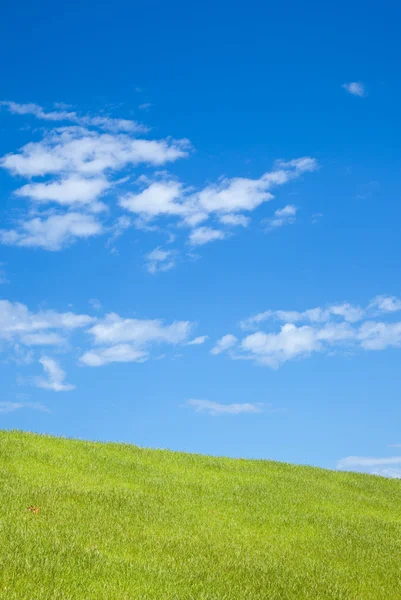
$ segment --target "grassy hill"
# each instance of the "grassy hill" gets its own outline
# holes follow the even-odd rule
[[[238,460],[143,449],[128,445],[84,442],[18,432],[0,432],[0,598],[33,600],[170,599],[218,600],[355,599],[389,600],[401,598],[401,482],[367,475],[334,472],[267,461]],[[40,509],[37,513],[26,510],[31,505]]]

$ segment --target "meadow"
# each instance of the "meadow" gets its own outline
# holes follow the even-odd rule
[[[14,431],[0,431],[0,598],[32,600],[121,600],[216,600],[285,599],[388,600],[401,599],[401,481],[354,473],[346,473],[260,460],[231,459],[140,448],[127,444],[86,442]]]

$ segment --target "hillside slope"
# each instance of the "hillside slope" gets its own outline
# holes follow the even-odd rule
[[[401,598],[401,482],[372,476],[336,472],[265,461],[238,460],[143,449],[128,445],[92,443],[3,430],[0,434],[0,598],[33,600],[170,599],[218,600],[275,599],[357,599],[388,600]],[[26,510],[31,505],[40,509],[37,513]]]

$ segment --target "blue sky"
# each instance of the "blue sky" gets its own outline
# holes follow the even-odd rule
[[[227,2],[203,3],[201,9],[181,2],[135,4],[118,1],[112,4],[71,3],[67,6],[43,2],[7,7],[0,28],[0,43],[5,62],[0,83],[0,176],[2,212],[0,231],[0,273],[1,427],[223,455],[263,458],[401,476],[400,390],[401,384],[400,152],[399,5],[339,2],[331,8],[316,2],[277,5],[255,2],[236,7]]]

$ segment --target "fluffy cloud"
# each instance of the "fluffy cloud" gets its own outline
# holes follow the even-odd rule
[[[188,152],[188,140],[152,140],[133,138],[125,134],[116,134],[102,133],[80,127],[71,126],[52,130],[46,133],[43,139],[39,142],[31,142],[22,147],[17,154],[9,154],[0,159],[0,166],[17,175],[29,177],[53,174],[72,174],[89,177],[104,174],[106,170],[115,171],[120,170],[127,165],[135,165],[142,163],[159,166],[186,156]]]
[[[18,224],[18,228],[7,230],[4,229],[0,230],[0,242],[6,245],[14,245],[24,247],[40,247],[47,250],[56,251],[80,238],[87,238],[101,234],[103,230],[103,225],[95,216],[88,214],[77,212],[68,212],[63,214],[53,214],[49,216],[42,216],[22,221]]]
[[[187,321],[177,321],[167,326],[160,320],[146,320],[123,318],[113,312],[90,328],[88,332],[93,338],[95,345],[102,348],[95,348],[83,354],[80,361],[89,366],[100,366],[113,362],[143,362],[149,358],[148,348],[155,344],[162,344],[177,345],[187,343],[193,325]]]
[[[72,175],[63,179],[42,183],[33,183],[25,185],[15,191],[15,194],[22,197],[27,197],[36,202],[41,203],[55,202],[61,205],[84,204],[89,204],[100,197],[111,185],[104,177],[83,178],[82,176]]]
[[[96,349],[87,352],[82,355],[80,359],[82,363],[88,366],[95,367],[103,366],[103,365],[114,362],[144,362],[148,357],[148,353],[129,344],[118,344],[108,348]]]
[[[178,217],[186,224],[192,227],[207,219],[211,215],[216,214],[223,224],[247,226],[249,220],[240,212],[247,211],[252,211],[265,202],[270,200],[274,197],[270,190],[299,177],[304,173],[313,171],[317,169],[317,163],[313,158],[305,157],[286,162],[278,162],[275,169],[264,174],[259,179],[235,178],[225,178],[198,191],[185,188],[182,183],[172,180],[153,181],[139,193],[125,195],[121,197],[119,202],[122,207],[140,215],[147,220],[167,215]]]
[[[165,325],[160,319],[147,320],[123,318],[114,313],[110,313],[102,320],[98,322],[89,329],[89,333],[93,336],[95,343],[100,344],[112,344],[124,342],[133,342],[141,346],[150,342],[165,342],[171,344],[177,344],[185,342],[192,328],[191,322],[185,321],[177,321],[169,325]]]
[[[361,97],[365,96],[365,87],[363,83],[359,82],[350,82],[348,83],[344,83],[342,86],[348,93],[352,95]]]
[[[73,386],[64,382],[66,376],[65,373],[58,363],[53,359],[48,357],[44,357],[39,360],[43,368],[46,376],[46,378],[40,377],[35,378],[35,385],[41,388],[58,392],[65,391],[70,391],[76,388]]]
[[[186,403],[190,406],[197,412],[202,412],[213,416],[230,415],[235,415],[247,413],[259,413],[263,411],[262,405],[257,404],[245,403],[223,404],[206,400],[195,399],[191,399]]]
[[[350,350],[382,350],[392,347],[401,347],[401,322],[390,322],[370,320],[370,315],[377,312],[379,306],[380,310],[387,309],[388,314],[395,312],[398,302],[398,298],[379,296],[364,308],[347,303],[337,304],[300,311],[269,310],[250,317],[240,323],[241,329],[257,329],[263,323],[268,321],[270,330],[278,322],[282,323],[277,331],[257,331],[243,338],[231,358],[253,359],[257,363],[275,368],[290,360],[308,356],[314,353]],[[233,345],[239,340],[229,333],[218,341],[211,353],[218,354]]]
[[[225,232],[215,229],[208,227],[200,227],[192,231],[189,236],[189,240],[190,244],[194,246],[198,246],[203,245],[212,241],[221,240],[225,238],[226,236]]]
[[[117,119],[102,115],[94,116],[82,115],[61,105],[49,112],[37,104],[21,104],[6,101],[0,104],[14,114],[31,115],[46,122],[49,127],[39,141],[31,141],[19,149],[0,158],[0,166],[12,175],[33,179],[15,190],[15,195],[34,203],[35,215],[28,211],[13,228],[0,230],[0,243],[28,247],[41,247],[48,250],[59,250],[76,240],[110,231],[121,231],[117,221],[115,227],[105,225],[105,215],[100,213],[108,208],[100,200],[105,194],[111,200],[110,190],[117,190],[117,184],[125,187],[119,192],[115,191],[119,207],[137,216],[136,226],[150,229],[149,221],[164,217],[175,220],[177,225],[190,228],[188,241],[191,246],[200,246],[215,240],[224,239],[231,235],[235,226],[247,227],[251,218],[246,215],[274,197],[271,190],[318,168],[316,160],[310,157],[303,157],[288,161],[277,161],[272,170],[266,172],[258,178],[224,177],[197,190],[186,186],[168,173],[157,170],[152,174],[140,174],[133,190],[131,180],[133,168],[146,167],[159,168],[189,155],[191,147],[187,139],[144,139],[137,136],[147,130],[133,120]],[[173,252],[157,248],[147,258],[146,267],[150,273],[170,270],[174,265]],[[295,215],[289,213],[291,205],[276,212],[274,227],[281,221],[291,222]],[[39,211],[51,202],[66,211],[50,215]],[[199,226],[209,219],[217,220],[221,226]],[[171,252],[164,259],[162,253]]]
[[[29,361],[32,362],[32,351],[38,346],[47,346],[64,345],[66,349],[70,348],[73,341],[72,334],[83,330],[85,337],[81,334],[80,347],[90,339],[89,347],[80,357],[81,365],[98,366],[113,362],[143,362],[151,357],[151,350],[154,346],[167,345],[173,346],[182,345],[196,345],[204,342],[208,336],[203,336],[190,340],[194,324],[187,321],[177,321],[167,324],[159,319],[138,319],[124,318],[112,312],[101,318],[72,312],[62,313],[51,310],[32,312],[23,304],[0,300],[0,332],[1,350],[7,350],[18,358],[22,348],[29,348]],[[40,360],[48,378],[38,378],[34,381],[39,387],[61,391],[73,388],[64,382],[64,373],[55,360],[43,356]],[[96,302],[96,310],[102,307]]]
[[[182,186],[179,182],[173,181],[167,181],[165,182],[154,182],[142,191],[136,194],[129,194],[121,198],[119,202],[120,206],[145,218],[152,218],[156,216],[165,215],[184,216],[187,212],[187,208],[180,200]]]

